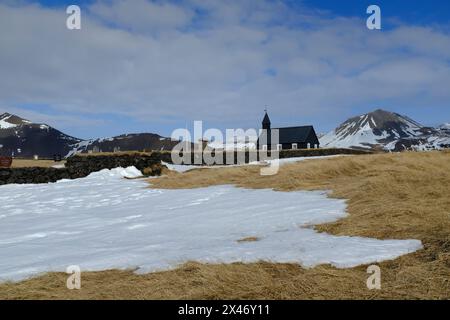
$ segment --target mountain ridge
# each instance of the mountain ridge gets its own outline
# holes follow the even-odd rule
[[[445,147],[450,144],[450,135],[443,129],[427,127],[412,119],[407,116],[381,109],[377,109],[371,112],[349,118],[337,127],[320,138],[321,147],[334,147],[364,149],[381,149],[391,151],[399,151],[411,149],[420,150],[439,149]]]
[[[45,124],[32,122],[16,115],[5,112],[0,115],[0,154],[24,157],[30,157],[37,155],[44,157],[51,157],[55,154],[60,154],[64,155],[69,149],[69,145],[77,143],[82,139],[75,138]]]
[[[11,113],[5,112],[0,115],[0,155],[24,157],[33,157],[35,154],[42,158],[51,158],[55,155],[60,155],[64,157],[70,156],[76,153],[85,153],[94,150],[106,152],[140,150],[171,150],[177,142],[154,133],[143,133],[125,134],[113,137],[87,140],[77,138],[66,134],[46,124],[34,123]]]
[[[0,155],[8,155],[30,157],[37,155],[42,158],[50,158],[57,154],[66,157],[78,153],[85,153],[93,151],[106,152],[144,150],[171,150],[178,142],[154,133],[134,133],[105,138],[91,139],[80,139],[66,134],[46,124],[32,122],[13,114],[5,112],[0,115]],[[446,148],[450,147],[450,123],[445,123],[435,128],[425,126],[407,116],[381,109],[377,109],[371,112],[349,118],[333,130],[325,134],[319,138],[321,147],[328,147],[362,149],[374,149],[390,151],[417,150],[428,150]]]

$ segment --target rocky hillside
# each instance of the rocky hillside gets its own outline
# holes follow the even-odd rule
[[[81,142],[81,140],[63,133],[45,124],[32,123],[28,120],[22,118],[8,113],[4,113],[0,115],[0,154],[5,155],[12,155],[22,157],[31,157],[38,154],[41,157],[53,157],[54,154],[59,154],[66,155],[71,149],[71,145]]]

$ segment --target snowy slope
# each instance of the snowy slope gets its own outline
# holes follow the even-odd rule
[[[364,149],[380,149],[400,151],[406,149],[423,149],[421,150],[441,148],[448,144],[450,135],[441,130],[425,127],[406,116],[378,109],[372,112],[348,119],[334,130],[320,138],[321,147],[355,148]]]
[[[0,116],[0,130],[3,129],[8,129],[16,127],[17,125],[8,121],[11,117],[12,116],[7,114],[3,114],[1,115]]]
[[[17,280],[48,271],[65,271],[68,265],[79,265],[82,270],[97,270],[138,267],[140,272],[171,268],[189,260],[214,263],[239,261],[252,262],[260,260],[299,263],[307,267],[327,263],[340,267],[347,267],[395,258],[422,248],[419,240],[380,240],[358,237],[336,236],[316,232],[307,226],[320,223],[334,221],[345,216],[345,200],[327,198],[326,192],[278,192],[271,190],[252,190],[226,186],[179,190],[158,190],[149,188],[145,180],[123,180],[122,175],[135,175],[134,169],[102,170],[82,179],[61,181],[53,184],[0,186],[0,280]],[[251,236],[259,237],[260,241],[241,243],[236,240]]]
[[[31,122],[27,120],[11,114],[7,113],[4,113],[0,115],[0,130],[5,129],[9,129],[18,127],[23,125],[27,125],[31,124]]]

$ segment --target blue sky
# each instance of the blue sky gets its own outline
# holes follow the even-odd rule
[[[399,18],[403,23],[425,25],[439,23],[448,24],[450,20],[450,3],[445,0],[369,0],[345,0],[341,1],[331,0],[305,0],[303,3],[312,7],[318,8],[329,11],[336,16],[359,16],[369,5],[374,4],[379,5],[382,10],[383,15],[388,18]],[[389,23],[385,26],[390,27]]]
[[[450,3],[445,0],[352,0],[290,0],[285,2],[294,9],[301,5],[320,10],[325,10],[336,16],[352,16],[356,17],[361,16],[369,5],[374,4],[378,5],[383,8],[383,13],[390,17],[395,17],[401,19],[404,23],[419,24],[432,24],[439,23],[448,24],[450,20]],[[36,2],[44,6],[52,7],[65,6],[72,4],[76,4],[80,6],[84,6],[92,4],[96,0],[45,0],[31,1],[29,2]]]
[[[448,2],[443,0],[375,0],[345,0],[341,1],[331,0],[288,0],[286,2],[292,5],[303,4],[312,7],[329,10],[338,15],[358,15],[361,8],[367,8],[368,5],[373,4],[378,4],[387,10],[391,10],[399,15],[407,14],[408,15],[412,13],[415,14],[420,11],[428,14],[429,15],[440,16],[449,15],[449,13],[439,9],[448,8]],[[81,5],[92,4],[96,0],[36,0],[38,1],[29,0],[29,2],[36,2],[46,6],[63,6],[71,4],[76,4]]]
[[[153,1],[148,0],[20,1],[0,0],[0,38],[3,42],[0,54],[0,66],[3,76],[0,82],[0,111],[9,111],[36,121],[45,122],[69,134],[83,138],[117,135],[128,132],[154,132],[169,136],[175,128],[190,126],[194,120],[204,120],[204,126],[222,129],[239,127],[252,128],[260,126],[263,110],[267,107],[275,126],[312,124],[321,132],[331,130],[348,117],[380,108],[405,114],[428,126],[450,121],[450,95],[448,88],[450,77],[450,3],[444,0],[424,1],[389,0],[385,1],[345,0],[266,1],[262,0],[205,2],[197,0]],[[65,6],[78,3],[82,11],[82,30],[70,31],[65,28]],[[382,14],[382,30],[369,31],[365,26],[366,9],[369,4],[379,4]]]

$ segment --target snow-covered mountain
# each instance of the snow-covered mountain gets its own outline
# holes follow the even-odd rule
[[[51,157],[55,154],[66,154],[71,149],[69,146],[80,142],[81,140],[65,134],[45,124],[34,123],[18,116],[7,113],[0,114],[0,154],[5,155],[12,155],[26,157],[31,157],[38,154],[41,157]]]
[[[370,149],[382,149],[396,151],[411,149],[427,150],[428,149],[438,149],[450,146],[450,133],[444,128],[440,129],[436,128],[426,127],[406,116],[379,109],[372,112],[351,118],[346,121],[334,130],[320,138],[321,147],[334,147],[347,148]]]
[[[138,133],[134,134],[126,134],[114,137],[86,140],[81,141],[70,147],[73,147],[67,154],[68,157],[76,153],[85,153],[90,151],[99,152],[129,151],[156,150],[170,150],[179,142],[161,136],[157,134],[149,133]]]
[[[37,155],[42,158],[51,157],[56,154],[64,156],[68,156],[81,152],[97,151],[110,152],[116,151],[157,150],[170,150],[179,142],[151,133],[145,133],[127,134],[109,138],[86,140],[75,138],[45,124],[35,123],[12,114],[4,113],[0,115],[0,155],[12,155],[26,157]],[[357,148],[362,149],[380,149],[398,151],[409,149],[427,150],[450,147],[450,123],[445,123],[436,128],[425,127],[408,117],[379,109],[378,110],[349,119],[334,130],[320,137],[321,147]]]
[[[22,157],[30,157],[37,155],[42,158],[50,158],[54,155],[69,156],[75,153],[94,151],[112,152],[116,150],[124,151],[149,150],[171,150],[176,143],[169,138],[165,138],[153,133],[147,133],[127,134],[109,138],[86,140],[79,139],[65,134],[45,124],[34,123],[18,116],[7,113],[0,114],[0,155],[12,155]]]

